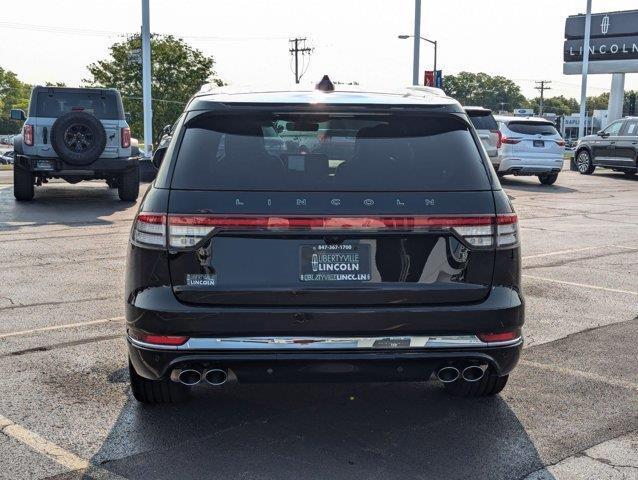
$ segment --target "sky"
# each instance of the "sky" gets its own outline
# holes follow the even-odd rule
[[[151,0],[151,32],[177,35],[216,60],[216,71],[222,79],[233,86],[249,88],[287,86],[294,82],[288,38],[307,37],[307,46],[315,48],[304,60],[309,61],[302,83],[315,83],[324,74],[343,82],[357,81],[364,86],[379,88],[396,88],[410,84],[412,77],[412,40],[400,40],[396,35],[413,33],[414,0],[267,0]],[[580,76],[562,76],[562,51],[565,17],[584,12],[587,0],[422,0],[421,35],[439,42],[438,65],[445,75],[466,71],[503,75],[515,81],[527,98],[539,95],[534,88],[536,80],[551,80],[548,96],[561,95],[580,98]],[[70,86],[80,85],[88,76],[86,65],[108,56],[108,47],[127,33],[140,31],[142,0],[3,0],[0,18],[0,66],[16,73],[22,80],[32,84],[61,81]],[[593,13],[638,8],[638,0],[593,0]],[[587,94],[596,95],[610,90],[610,75],[591,75]],[[432,46],[421,43],[420,70],[430,69],[432,64]],[[638,73],[626,75],[626,89],[638,89]]]

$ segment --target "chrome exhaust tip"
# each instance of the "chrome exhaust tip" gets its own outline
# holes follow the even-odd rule
[[[480,380],[484,375],[485,369],[480,366],[476,365],[470,365],[463,369],[462,373],[462,377],[464,381],[471,382],[475,382]]]
[[[437,378],[443,383],[451,383],[455,381],[459,378],[460,374],[459,370],[455,367],[451,366],[446,366],[439,369],[436,374]]]
[[[211,385],[217,386],[225,383],[228,379],[228,375],[226,370],[220,369],[210,369],[205,372],[203,376],[204,380]]]
[[[202,374],[198,370],[192,369],[186,369],[180,371],[177,375],[177,381],[185,385],[190,386],[196,385],[200,382],[202,378]]]

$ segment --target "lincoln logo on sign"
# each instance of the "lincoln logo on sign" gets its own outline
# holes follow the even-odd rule
[[[609,30],[610,23],[610,19],[608,15],[605,15],[602,20],[601,25],[601,33],[606,36]]]

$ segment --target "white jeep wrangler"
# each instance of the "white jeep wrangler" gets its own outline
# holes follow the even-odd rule
[[[32,91],[27,118],[23,110],[11,110],[11,119],[25,121],[21,134],[14,138],[15,159],[14,170],[14,197],[20,201],[32,200],[34,196],[34,184],[39,186],[53,178],[60,178],[70,183],[77,183],[83,180],[104,179],[110,188],[117,188],[120,199],[124,201],[135,201],[139,193],[139,150],[136,140],[132,139],[119,92],[113,89],[48,87],[36,86]]]

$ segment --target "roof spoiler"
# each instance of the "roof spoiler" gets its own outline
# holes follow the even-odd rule
[[[447,96],[443,90],[439,88],[427,86],[411,85],[406,88],[407,90],[415,92],[420,92],[432,95],[447,97]]]

